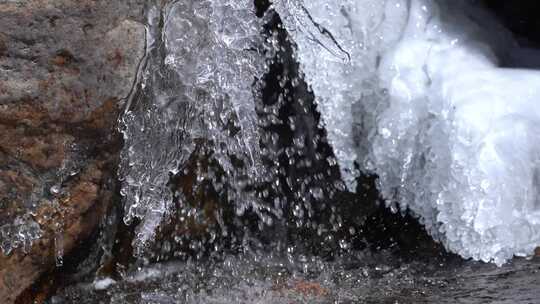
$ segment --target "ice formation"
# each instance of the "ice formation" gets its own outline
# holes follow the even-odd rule
[[[501,68],[502,62],[520,50],[511,35],[474,1],[402,0],[347,0],[339,1],[317,0],[275,0],[274,5],[297,46],[297,55],[306,78],[314,93],[344,178],[350,188],[354,187],[355,161],[363,170],[374,171],[379,177],[377,186],[389,204],[398,203],[403,210],[408,208],[421,219],[430,233],[450,250],[463,256],[500,264],[514,255],[529,255],[540,242],[540,108],[537,104],[540,94],[540,72],[532,70]]]
[[[32,242],[40,238],[42,234],[39,224],[34,221],[29,215],[25,215],[16,217],[13,223],[8,223],[0,226],[0,248],[5,255],[9,255],[14,249],[21,248],[26,252],[30,249]]]
[[[245,208],[257,202],[242,185],[256,182],[264,178],[264,169],[261,164],[255,105],[257,97],[254,85],[263,72],[264,59],[261,54],[262,40],[259,21],[254,12],[253,1],[245,0],[191,0],[187,1],[172,1],[163,8],[156,8],[150,12],[147,39],[147,54],[141,68],[139,86],[129,98],[127,111],[120,119],[125,142],[123,151],[120,176],[123,181],[121,192],[124,198],[126,210],[125,222],[129,222],[135,218],[140,220],[135,241],[136,250],[141,250],[154,236],[158,226],[171,212],[174,196],[181,198],[181,194],[172,192],[168,184],[170,177],[186,169],[190,157],[196,149],[218,163],[220,172],[205,172],[200,178],[212,179],[215,189],[222,189],[226,183],[236,185],[227,192],[230,200]],[[217,179],[217,174],[225,174],[226,180]]]
[[[341,167],[342,177],[351,190],[355,188],[355,176],[354,163],[363,152],[357,150],[359,139],[351,127],[351,123],[356,115],[362,96],[369,94],[378,94],[375,73],[379,53],[373,50],[383,50],[399,37],[399,32],[395,32],[395,27],[381,23],[384,11],[381,1],[356,1],[352,0],[332,2],[328,1],[307,1],[285,0],[273,2],[275,9],[279,13],[286,28],[296,44],[298,57],[306,80],[310,85],[315,94],[318,108],[321,113],[328,136]],[[402,10],[390,11],[395,14],[406,14],[406,6]],[[373,101],[371,109],[374,112],[378,104]],[[361,125],[356,127],[359,132],[364,129]],[[399,20],[397,16],[392,18]]]

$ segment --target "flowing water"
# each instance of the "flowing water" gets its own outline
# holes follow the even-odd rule
[[[357,253],[330,262],[302,256],[291,259],[263,255],[258,257],[234,256],[224,257],[222,261],[211,263],[171,263],[150,265],[126,276],[120,281],[102,281],[71,286],[52,299],[51,303],[147,303],[165,304],[174,303],[458,303],[537,303],[540,298],[540,260],[517,259],[501,267],[475,262],[464,262],[458,258],[409,261],[403,261],[388,253],[380,252],[375,254]]]

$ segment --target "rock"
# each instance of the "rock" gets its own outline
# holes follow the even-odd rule
[[[320,297],[328,295],[330,292],[329,290],[323,287],[319,284],[320,283],[314,282],[300,281],[302,280],[295,282],[292,288],[292,290],[296,292],[305,296],[307,295],[311,295]]]
[[[85,239],[95,228],[100,218],[105,212],[109,203],[107,199],[110,194],[107,190],[101,191],[99,187],[105,173],[105,162],[98,161],[91,165],[83,172],[78,180],[68,186],[70,191],[63,195],[56,206],[51,202],[43,202],[34,217],[43,231],[43,236],[33,244],[27,254],[21,250],[15,250],[10,256],[0,255],[0,298],[7,299],[7,303],[14,301],[18,296],[44,273],[54,267],[56,255],[55,241],[61,239],[63,244],[61,250],[67,253],[76,246],[77,242]]]
[[[45,0],[0,1],[0,229],[13,226],[16,220],[38,223],[42,236],[35,241],[17,245],[7,256],[0,252],[0,299],[5,303],[12,303],[42,275],[55,267],[55,255],[67,254],[92,233],[112,202],[112,190],[104,186],[115,178],[116,166],[120,141],[115,129],[122,102],[129,93],[145,50],[145,27],[143,21],[146,0],[105,1]],[[0,234],[0,244],[10,244],[9,234]]]

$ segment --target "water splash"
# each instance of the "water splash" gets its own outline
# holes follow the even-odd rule
[[[315,236],[313,243],[320,239],[337,244],[340,239],[331,234],[339,230],[347,231],[340,210],[355,203],[355,199],[345,202],[333,198],[345,189],[337,171],[337,163],[319,121],[312,95],[298,71],[298,65],[292,56],[292,46],[277,14],[271,11],[257,18],[251,2],[203,2],[173,2],[162,8],[151,10],[148,32],[148,51],[138,86],[132,94],[120,123],[125,142],[120,173],[127,223],[138,221],[134,243],[138,256],[144,255],[144,249],[159,237],[159,230],[167,231],[158,253],[183,254],[174,248],[185,247],[198,255],[206,248],[215,248],[221,239],[241,243],[240,248],[255,247],[270,239],[285,251],[291,240],[302,238],[297,232],[307,230]]]
[[[125,221],[129,223],[135,218],[141,221],[137,228],[136,247],[140,249],[153,238],[159,225],[170,216],[176,200],[182,200],[182,193],[174,193],[169,184],[172,177],[188,172],[195,152],[205,158],[199,162],[214,163],[218,166],[197,166],[199,173],[193,187],[209,181],[215,189],[222,189],[228,184],[235,186],[228,188],[227,199],[239,207],[238,212],[251,208],[258,211],[264,208],[252,208],[259,202],[248,186],[265,181],[265,168],[262,164],[255,108],[257,97],[255,86],[263,71],[262,42],[260,34],[261,26],[250,1],[174,1],[160,9],[155,8],[151,11],[147,38],[148,50],[146,67],[142,72],[142,80],[128,109],[121,119],[121,128],[125,142],[120,173],[123,182],[121,191],[126,209]]]

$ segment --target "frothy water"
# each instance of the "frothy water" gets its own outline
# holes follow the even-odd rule
[[[540,282],[540,261],[516,260],[502,267],[479,263],[467,263],[456,260],[442,262],[437,260],[410,262],[399,260],[387,253],[370,254],[364,253],[340,258],[332,263],[319,258],[302,256],[294,260],[290,260],[270,255],[255,258],[247,256],[225,256],[222,261],[209,263],[184,263],[180,262],[149,265],[133,273],[128,273],[122,280],[102,279],[91,283],[72,285],[53,298],[54,303],[142,303],[146,304],[201,303],[360,303],[535,303],[540,295],[537,287]]]

